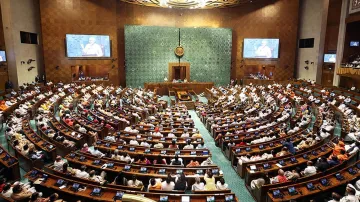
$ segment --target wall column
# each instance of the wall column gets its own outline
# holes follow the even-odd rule
[[[298,48],[297,67],[297,78],[316,81],[317,83],[321,83],[322,68],[323,62],[323,55],[325,40],[327,24],[327,20],[329,4],[329,0],[301,0],[300,3],[300,7],[299,28],[298,37],[299,39],[314,38],[314,48]],[[305,69],[305,66],[308,66],[308,69]],[[304,63],[308,60],[308,64]]]
[[[339,77],[336,73],[337,70],[341,65],[343,57],[345,43],[346,29],[347,24],[346,23],[346,18],[348,17],[349,13],[349,4],[350,0],[342,0],[342,4],[340,20],[339,30],[337,46],[336,61],[335,66],[335,70],[333,81],[333,85],[335,86],[339,86],[340,80],[340,75]]]
[[[13,82],[15,88],[25,83],[32,83],[37,75],[42,75],[44,70],[43,63],[40,20],[39,4],[39,0],[0,0],[3,22],[5,43],[8,63],[9,80]],[[23,31],[38,34],[38,44],[27,44],[21,43],[20,36],[20,31]],[[36,60],[27,65],[29,59]],[[35,67],[29,71],[27,70],[31,67]]]

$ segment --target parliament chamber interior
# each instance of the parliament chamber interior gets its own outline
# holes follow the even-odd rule
[[[360,202],[360,0],[0,0],[0,201],[21,202],[263,202]]]

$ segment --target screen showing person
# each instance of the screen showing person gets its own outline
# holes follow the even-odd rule
[[[360,44],[360,42],[358,41],[351,41],[350,44],[351,47],[358,47]]]
[[[335,63],[336,61],[336,54],[324,54],[324,62],[327,63]]]
[[[249,39],[244,39],[244,43],[243,56],[245,58],[278,58],[279,52],[279,39],[251,39],[247,38]]]
[[[6,62],[6,58],[5,51],[0,51],[0,62]]]
[[[66,41],[67,57],[110,57],[111,53],[110,49],[110,37],[106,35],[83,35],[67,34],[66,37]]]

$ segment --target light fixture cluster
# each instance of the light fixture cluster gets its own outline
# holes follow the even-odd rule
[[[231,7],[244,4],[252,3],[255,1],[261,1],[259,0],[121,0],[128,3],[129,3],[141,5],[146,6],[158,7],[167,8],[174,8],[193,9],[205,9],[216,8]]]

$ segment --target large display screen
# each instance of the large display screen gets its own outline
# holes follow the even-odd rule
[[[0,62],[6,62],[6,56],[5,51],[0,50]]]
[[[66,34],[66,51],[67,57],[72,58],[107,58],[111,57],[111,50],[110,37],[107,35],[86,35],[70,34]]]
[[[336,61],[336,54],[324,54],[324,62],[327,63],[335,63]]]
[[[270,58],[275,59],[279,57],[279,39],[271,39],[251,38],[245,38],[244,41],[243,57],[246,58]]]
[[[350,44],[351,47],[358,47],[360,43],[359,41],[351,41]]]

